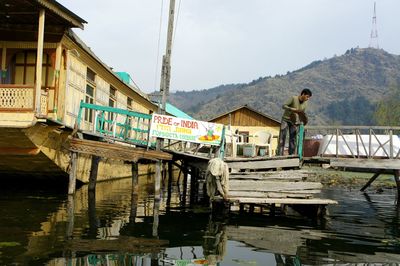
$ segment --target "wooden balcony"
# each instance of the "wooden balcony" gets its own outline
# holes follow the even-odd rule
[[[0,121],[0,126],[11,127],[25,127],[33,125],[36,118],[45,118],[48,114],[48,91],[43,89],[40,98],[40,114],[35,113],[35,89],[34,85],[10,84],[0,84],[0,111],[2,119]]]
[[[33,85],[4,84],[0,84],[0,112],[33,112],[35,105],[35,90]]]

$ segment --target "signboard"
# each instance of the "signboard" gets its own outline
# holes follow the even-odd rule
[[[219,146],[221,142],[222,136],[223,126],[222,124],[212,123],[201,121],[179,118],[165,115],[153,114],[151,124],[150,137],[153,137],[176,140],[185,141],[196,143],[207,144]]]

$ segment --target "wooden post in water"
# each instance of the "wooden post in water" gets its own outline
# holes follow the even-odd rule
[[[75,193],[76,183],[76,179],[77,161],[77,153],[75,152],[71,152],[70,166],[69,177],[69,183],[68,194],[71,195]]]
[[[97,233],[98,225],[96,213],[96,194],[95,190],[89,190],[88,188],[88,206],[89,226],[89,230],[88,234],[90,238],[94,239],[97,237]]]
[[[131,207],[129,219],[129,223],[132,225],[135,224],[135,221],[137,213],[137,209],[138,193],[139,189],[138,180],[138,164],[137,162],[133,162],[131,166],[132,172],[132,182],[131,201]]]
[[[184,163],[183,168],[184,177],[183,182],[183,191],[181,203],[181,206],[185,206],[186,204],[187,188],[188,174],[188,170],[189,170],[186,164],[187,163]]]
[[[196,191],[198,175],[198,171],[197,168],[193,167],[191,172],[190,189],[190,205],[194,204],[196,200],[196,196],[197,192]]]
[[[75,195],[68,195],[67,208],[67,222],[66,237],[67,239],[71,239],[72,237],[74,226],[74,211],[75,207],[74,200]]]
[[[170,160],[168,163],[168,174],[167,176],[168,180],[167,191],[167,195],[166,208],[168,212],[170,208],[170,206],[172,190],[173,171],[173,164]]]
[[[138,164],[137,162],[133,162],[131,166],[132,176],[132,193],[134,194],[138,194],[139,187],[138,184]]]
[[[93,155],[92,157],[90,174],[89,179],[89,184],[88,189],[89,191],[93,191],[96,189],[96,185],[98,172],[98,166],[100,161],[100,157],[98,156]]]
[[[159,200],[161,196],[160,195],[161,179],[161,175],[162,161],[160,160],[158,160],[155,165],[155,183],[154,198],[157,200]]]
[[[152,236],[154,237],[158,237],[158,233],[159,219],[160,199],[154,198],[153,218]]]

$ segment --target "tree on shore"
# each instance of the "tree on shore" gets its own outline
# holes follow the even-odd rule
[[[374,114],[374,118],[377,124],[383,126],[400,126],[400,86],[396,85],[397,86],[391,86],[389,93],[382,98],[378,103]]]

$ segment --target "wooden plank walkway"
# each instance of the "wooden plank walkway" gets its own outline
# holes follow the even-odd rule
[[[229,184],[228,200],[233,203],[245,204],[286,204],[291,205],[295,204],[308,205],[320,205],[337,204],[337,201],[326,199],[316,197],[316,194],[320,193],[322,188],[322,184],[318,182],[307,182],[306,180],[309,173],[305,170],[290,170],[288,171],[281,171],[241,173],[234,173],[230,175]]]
[[[318,182],[306,182],[309,172],[300,169],[300,161],[298,157],[294,156],[278,156],[274,157],[238,158],[226,160],[231,171],[229,179],[229,184],[228,201],[234,204],[260,204],[273,205],[277,204],[290,205],[319,205],[337,204],[337,201],[320,198],[316,195],[321,192],[322,184]],[[293,169],[291,170],[281,170],[283,169]]]

